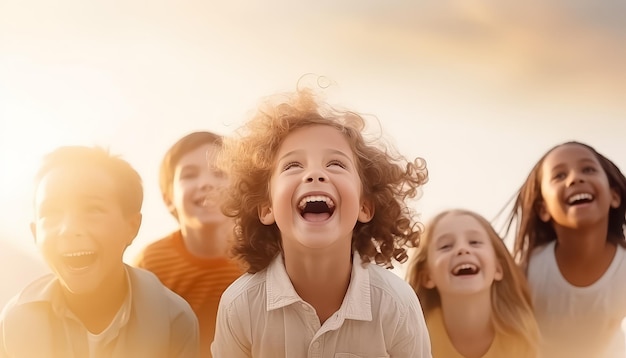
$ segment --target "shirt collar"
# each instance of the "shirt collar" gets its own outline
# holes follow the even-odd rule
[[[359,254],[355,251],[353,255],[353,262],[350,283],[348,289],[338,313],[341,316],[345,319],[353,319],[370,321],[372,318],[370,280],[368,268],[369,263],[363,263]],[[282,255],[279,254],[269,265],[266,272],[266,285],[267,311],[278,309],[294,303],[303,301],[299,296],[295,290],[286,271]]]
[[[18,304],[25,304],[33,302],[46,302],[50,304],[54,313],[60,317],[67,316],[74,317],[73,313],[68,309],[64,299],[60,281],[57,277],[49,278],[53,274],[49,274],[47,281],[44,277],[42,283],[35,286],[32,290],[28,290],[21,295],[18,300]],[[125,264],[124,266],[126,280],[128,287],[127,294],[121,308],[120,308],[123,312],[122,320],[124,323],[128,321],[128,317],[130,313],[132,298],[132,287],[128,269]]]

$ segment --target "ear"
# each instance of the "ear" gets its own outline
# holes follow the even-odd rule
[[[164,194],[163,193],[162,198],[169,212],[173,214],[174,215],[176,215],[176,210],[174,204],[173,204],[171,199],[170,196]]]
[[[549,222],[551,218],[551,216],[545,206],[545,202],[541,201],[538,205],[538,207],[537,209],[540,220],[544,222],[545,223]]]
[[[501,281],[503,278],[503,272],[502,265],[498,262],[496,266],[496,270],[494,276],[494,280],[497,281]]]
[[[422,286],[429,289],[434,289],[436,286],[434,282],[430,277],[429,273],[426,271],[422,273]]]
[[[129,240],[127,245],[130,245],[133,241],[137,235],[141,226],[142,220],[142,214],[140,213],[134,213],[136,214],[129,215],[127,219],[128,220],[129,230]]]
[[[618,209],[621,204],[621,197],[620,193],[616,190],[612,188],[611,191],[611,208]]]
[[[370,221],[373,217],[375,212],[373,203],[369,200],[363,200],[358,216],[358,221],[362,223],[366,223]]]
[[[263,205],[259,207],[258,211],[258,215],[260,220],[262,224],[267,225],[271,225],[275,223],[275,219],[270,205]]]

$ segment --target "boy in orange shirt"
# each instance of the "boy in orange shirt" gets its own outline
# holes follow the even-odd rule
[[[233,231],[233,221],[221,213],[217,197],[218,190],[224,186],[228,181],[223,172],[215,168],[213,163],[222,143],[222,136],[209,132],[195,132],[187,135],[177,141],[166,153],[160,166],[160,186],[164,202],[172,215],[177,219],[180,229],[147,246],[137,258],[135,264],[156,274],[165,286],[169,288],[188,301],[198,318],[200,326],[201,353],[203,357],[210,357],[210,345],[213,340],[217,308],[222,292],[243,273],[236,263],[227,258],[228,243]]]

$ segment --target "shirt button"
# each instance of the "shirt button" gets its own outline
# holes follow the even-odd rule
[[[317,340],[316,342],[313,343],[314,348],[317,348],[315,349],[319,348],[320,344]]]

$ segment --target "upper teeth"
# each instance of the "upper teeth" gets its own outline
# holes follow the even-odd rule
[[[92,251],[77,251],[79,252],[74,252],[66,253],[62,254],[62,256],[67,257],[75,257],[87,255],[91,255],[96,254]]]
[[[470,269],[474,271],[478,270],[477,269],[477,266],[473,264],[469,264],[467,263],[465,264],[461,264],[457,266],[453,269],[453,273],[456,274],[462,270],[466,269]]]
[[[574,203],[575,201],[587,199],[585,200],[592,200],[593,198],[593,196],[591,194],[587,193],[578,193],[580,194],[576,194],[569,197],[568,202],[570,204]]]
[[[298,206],[299,209],[303,209],[306,206],[307,202],[312,202],[321,201],[325,202],[328,206],[329,208],[333,208],[335,205],[333,201],[329,197],[321,195],[313,195],[311,196],[307,196],[301,199],[301,200]]]

